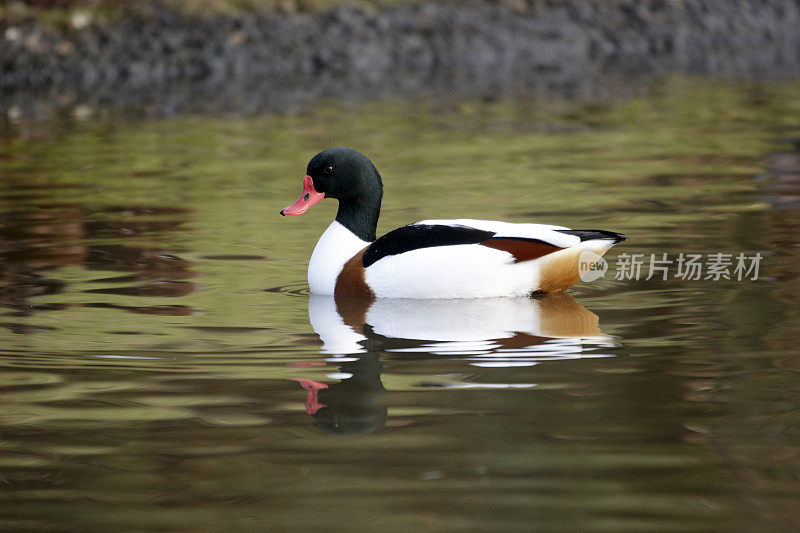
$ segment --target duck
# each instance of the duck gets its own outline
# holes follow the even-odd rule
[[[309,162],[302,183],[303,189],[297,201],[281,210],[280,215],[301,215],[324,199],[335,199],[339,202],[336,216],[317,242],[308,264],[308,282],[311,293],[372,300],[377,298],[444,299],[465,298],[520,297],[563,291],[580,281],[582,272],[598,261],[607,250],[626,239],[625,235],[605,230],[577,230],[554,225],[467,219],[425,220],[399,227],[378,238],[376,234],[383,194],[383,184],[380,174],[368,157],[351,148],[331,148],[319,152]]]

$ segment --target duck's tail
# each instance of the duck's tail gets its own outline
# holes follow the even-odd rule
[[[562,233],[572,235],[579,237],[581,241],[598,240],[611,240],[612,244],[616,244],[625,240],[626,240],[626,236],[622,234],[605,230],[577,230],[570,229],[566,230],[556,230]]]
[[[593,275],[592,271],[596,271],[596,265],[604,265],[602,257],[612,246],[627,239],[624,235],[614,232],[603,230],[558,230],[558,231],[580,237],[581,242],[573,246],[548,254],[540,259],[539,291],[548,293],[565,290],[581,280],[591,281],[604,275],[608,266],[602,266],[602,271]]]

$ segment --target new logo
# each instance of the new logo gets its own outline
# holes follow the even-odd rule
[[[580,279],[585,282],[590,282],[602,278],[608,270],[608,263],[599,254],[585,249],[579,256],[578,266]]]

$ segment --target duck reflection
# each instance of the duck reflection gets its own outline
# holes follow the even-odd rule
[[[363,434],[370,433],[384,426],[387,419],[387,407],[379,401],[385,390],[380,378],[383,365],[376,349],[368,349],[367,353],[354,358],[346,358],[339,363],[339,374],[328,375],[341,380],[330,384],[304,379],[296,379],[307,391],[306,410],[313,418],[314,426],[330,434]]]
[[[604,356],[597,349],[614,345],[613,340],[601,332],[596,315],[586,309],[565,292],[528,299],[420,300],[382,299],[371,301],[315,295],[309,296],[309,316],[312,327],[323,342],[322,353],[330,356],[340,372],[326,376],[339,381],[328,383],[306,379],[294,379],[307,391],[306,410],[313,417],[314,425],[329,433],[340,434],[368,433],[386,425],[387,409],[380,399],[385,390],[381,381],[382,355],[394,359],[426,359],[446,356],[465,361],[469,365],[480,367],[531,366],[546,360]],[[526,384],[474,383],[450,383],[428,385],[445,387],[518,388]]]

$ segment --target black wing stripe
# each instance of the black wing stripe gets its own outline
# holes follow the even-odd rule
[[[575,230],[570,229],[566,230],[554,230],[562,233],[572,235],[579,237],[581,241],[600,239],[612,239],[616,243],[626,240],[624,235],[614,232],[603,230]]]
[[[366,268],[383,258],[419,249],[433,247],[466,244],[476,244],[495,236],[494,232],[458,225],[440,225],[414,224],[398,228],[380,237],[369,246],[362,256],[363,266]]]

